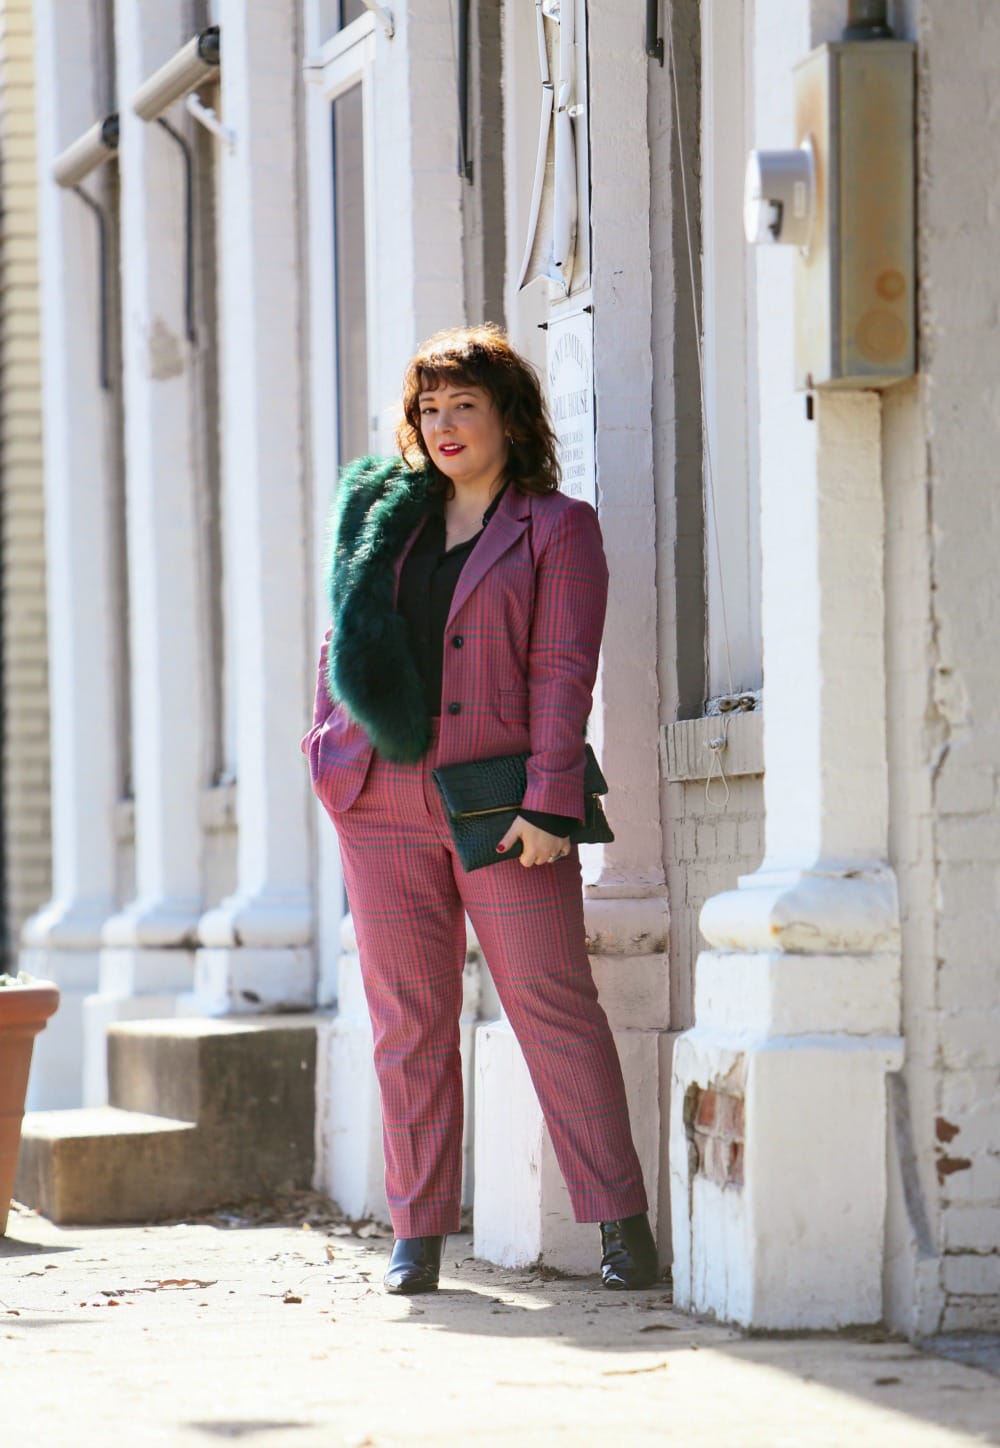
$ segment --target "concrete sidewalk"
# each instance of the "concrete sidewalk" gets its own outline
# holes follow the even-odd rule
[[[137,1445],[191,1445],[245,1438],[257,1448],[392,1448],[396,1445],[615,1445],[667,1444],[695,1448],[963,1448],[972,1443],[1000,1444],[1000,1379],[877,1335],[754,1340],[673,1311],[666,1291],[618,1296],[601,1290],[596,1278],[567,1280],[490,1268],[471,1259],[468,1236],[450,1240],[441,1292],[409,1300],[384,1296],[380,1284],[389,1242],[377,1235],[353,1236],[329,1214],[312,1211],[304,1224],[253,1222],[223,1215],[202,1223],[124,1228],[63,1229],[16,1209],[0,1247],[0,1424],[5,1439],[38,1448],[133,1448]]]

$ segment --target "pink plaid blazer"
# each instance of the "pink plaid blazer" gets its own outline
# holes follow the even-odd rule
[[[464,568],[452,601],[444,638],[442,710],[436,763],[444,764],[530,751],[524,807],[583,819],[584,727],[590,711],[607,601],[608,573],[597,516],[591,505],[556,493],[541,496],[521,494],[511,485]],[[328,630],[320,655],[312,727],[301,742],[309,761],[314,791],[331,815],[348,809],[363,787],[374,749],[366,733],[341,703],[331,704],[327,686]],[[400,570],[422,524],[412,532],[394,565],[397,588]]]

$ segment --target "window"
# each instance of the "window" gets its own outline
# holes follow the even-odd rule
[[[705,384],[705,559],[707,607],[707,696],[712,697],[762,686],[759,506],[757,466],[757,366],[754,339],[754,255],[743,236],[741,203],[745,162],[751,139],[752,92],[748,59],[752,54],[753,0],[702,0],[702,157],[703,317]]]
[[[334,248],[336,338],[336,376],[338,431],[338,460],[341,464],[368,451],[369,437],[366,254],[364,163],[364,112],[362,83],[358,82],[338,96],[332,103],[333,144]]]
[[[306,8],[306,105],[309,299],[308,322],[312,499],[312,576],[318,582],[325,573],[328,511],[340,461],[369,450],[371,346],[375,306],[371,155],[375,21],[371,12],[360,13],[339,30],[340,8],[326,7],[330,30],[318,31],[319,6]],[[317,952],[320,965],[319,998],[326,1003],[336,998],[341,923],[344,907],[342,875],[335,834],[322,828],[317,839]],[[319,639],[329,624],[329,604],[322,587],[316,587],[313,600],[314,638]]]
[[[317,578],[322,575],[330,488],[340,463],[370,450],[370,339],[374,325],[373,254],[370,160],[376,20],[368,11],[333,37],[306,63],[309,209],[310,369],[313,475],[317,481],[313,499]],[[318,619],[325,629],[325,600],[317,598]]]
[[[312,32],[309,37],[315,45],[321,46],[348,26],[366,14],[367,8],[363,0],[314,0],[310,7],[311,15],[307,15],[307,33]]]

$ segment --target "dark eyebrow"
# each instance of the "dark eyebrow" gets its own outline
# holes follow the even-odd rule
[[[473,396],[473,389],[464,389],[460,388],[454,390],[453,396]],[[419,394],[419,400],[435,396],[436,390],[433,391],[424,391]]]

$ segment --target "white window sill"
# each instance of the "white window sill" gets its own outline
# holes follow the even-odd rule
[[[675,783],[704,780],[721,765],[727,778],[759,776],[764,773],[763,739],[763,711],[757,710],[748,712],[735,712],[727,716],[713,715],[691,720],[680,720],[661,728],[661,770],[668,782]],[[725,747],[716,751],[710,743],[723,737],[727,740]],[[717,757],[718,762],[713,770],[713,762]]]

